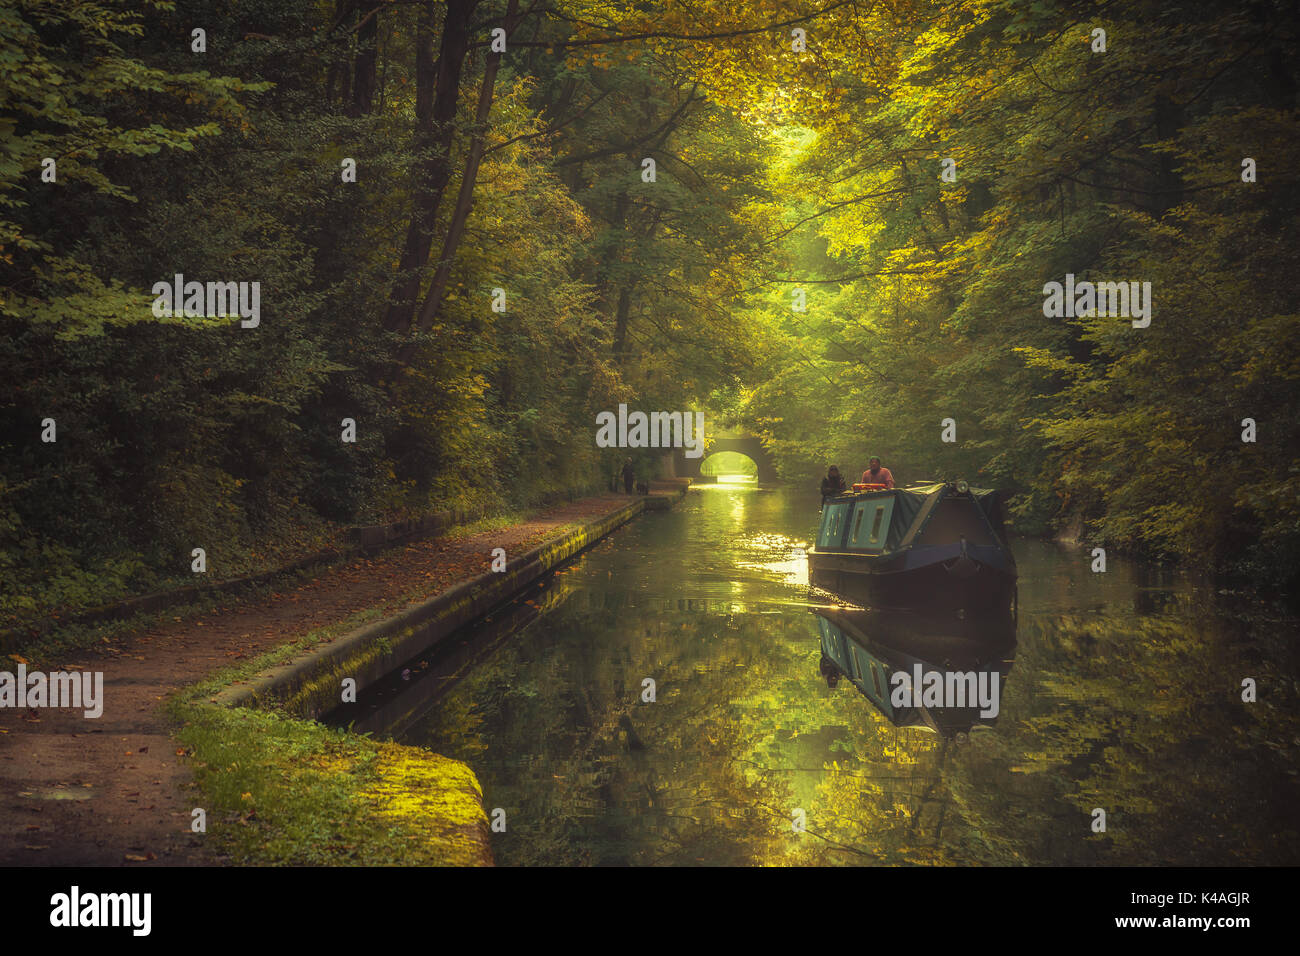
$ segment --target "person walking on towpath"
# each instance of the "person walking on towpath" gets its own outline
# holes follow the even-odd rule
[[[635,476],[632,460],[629,456],[621,472],[625,489],[625,493],[630,494],[633,492],[633,487]]]
[[[863,472],[861,482],[867,484],[882,484],[887,488],[894,488],[894,480],[889,469],[882,467],[880,457],[872,456],[869,460],[869,469]]]

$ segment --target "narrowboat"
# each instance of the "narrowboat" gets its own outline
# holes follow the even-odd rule
[[[965,481],[924,483],[889,489],[869,486],[825,499],[814,549],[808,553],[810,583],[858,604],[876,608],[923,609],[939,613],[999,614],[1015,607],[1017,570],[1005,531],[1000,496],[996,490],[972,488]]]
[[[832,688],[845,676],[894,726],[925,728],[945,737],[989,727],[997,721],[1007,678],[1014,664],[1015,622],[1010,615],[936,623],[934,619],[913,612],[814,607],[819,626],[821,649],[821,672]],[[956,689],[955,699],[947,699],[949,689]],[[933,696],[921,687],[936,689]]]

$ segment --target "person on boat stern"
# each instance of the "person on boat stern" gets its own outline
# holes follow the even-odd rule
[[[633,486],[635,475],[632,459],[628,457],[621,471],[625,489],[625,493],[631,494],[633,490]]]
[[[843,493],[846,489],[845,479],[841,475],[837,465],[831,465],[826,476],[821,480],[821,494],[824,502],[826,498]]]
[[[889,469],[882,467],[880,457],[872,456],[869,460],[869,467],[862,475],[861,483],[876,484],[882,484],[887,488],[894,488],[894,480]]]

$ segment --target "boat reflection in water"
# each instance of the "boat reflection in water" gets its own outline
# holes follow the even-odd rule
[[[1015,620],[1011,615],[943,620],[907,611],[822,607],[812,609],[818,620],[822,651],[821,670],[832,688],[843,675],[897,727],[924,727],[946,738],[993,724],[997,719],[1015,649]]]

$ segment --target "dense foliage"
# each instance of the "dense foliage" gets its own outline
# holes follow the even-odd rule
[[[751,365],[745,329],[709,304],[714,287],[739,286],[737,261],[751,229],[734,214],[761,184],[761,138],[695,91],[666,57],[647,49],[617,57],[556,55],[541,41],[569,35],[564,18],[519,17],[513,3],[264,2],[145,4],[25,0],[0,11],[0,346],[6,375],[0,436],[0,616],[89,604],[189,576],[192,548],[205,548],[211,574],[226,578],[325,543],[340,523],[384,520],[452,505],[527,502],[556,491],[607,486],[617,455],[594,447],[594,414],[626,400],[641,408],[686,409]],[[229,319],[154,315],[152,285],[180,273],[188,280],[260,282],[261,324],[248,329]],[[485,42],[496,25],[529,43],[492,57]],[[641,159],[660,157],[655,183],[642,182]],[[355,444],[341,440],[347,418],[355,421]]]
[[[990,2],[875,5],[866,17],[810,29],[807,53],[754,92],[754,109],[769,95],[789,100],[785,161],[774,168],[773,193],[781,196],[788,278],[772,307],[786,314],[770,378],[749,397],[748,414],[773,439],[791,474],[806,475],[828,460],[858,465],[879,454],[901,480],[962,476],[1017,492],[1013,508],[1022,531],[1039,532],[1063,523],[1086,541],[1247,570],[1260,579],[1294,579],[1300,547],[1300,301],[1295,284],[1300,183],[1289,157],[1297,141],[1296,20],[1285,4]],[[1147,328],[1120,317],[1047,317],[1043,286],[1069,273],[1079,280],[1150,282],[1152,306]],[[806,289],[808,313],[791,312],[790,285]],[[944,420],[951,418],[956,441],[944,441]]]
[[[903,0],[867,5],[819,0],[647,4],[500,0],[248,0],[242,3],[15,0],[0,10],[0,452],[0,617],[84,605],[189,576],[191,549],[203,546],[218,577],[262,567],[328,540],[340,524],[609,483],[618,455],[594,447],[594,414],[623,402],[645,409],[698,409],[766,436],[789,477],[811,483],[829,458],[852,472],[878,453],[901,480],[962,474],[1014,490],[1022,530],[1082,519],[1090,540],[1289,574],[1300,535],[1295,234],[1296,28],[1281,0],[1232,5]],[[1065,276],[1152,282],[1152,322],[1044,316],[1042,284]],[[177,274],[202,282],[259,281],[262,318],[255,329],[228,318],[155,315],[152,286]],[[1242,418],[1255,419],[1259,441],[1242,443]],[[1256,160],[1258,182],[1242,182],[1243,158]],[[490,49],[494,28],[508,35],[505,54]],[[940,441],[944,418],[955,420],[956,442]],[[356,443],[343,442],[344,418],[356,421]]]

